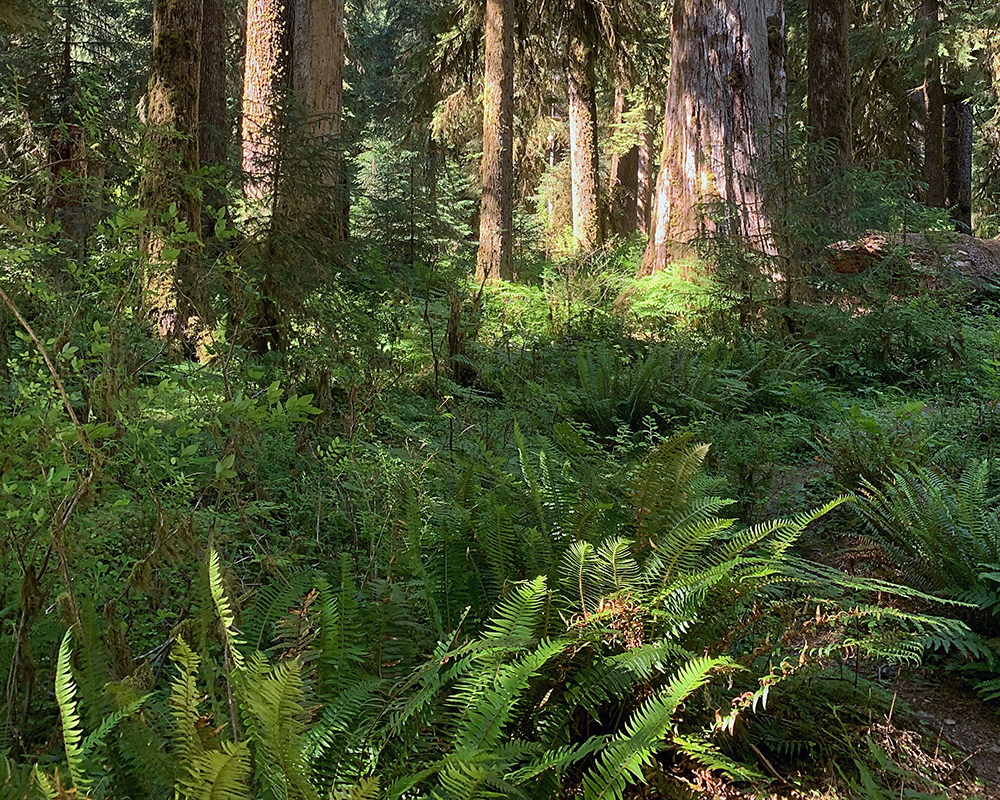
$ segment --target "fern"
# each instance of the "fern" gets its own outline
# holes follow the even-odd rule
[[[248,745],[244,742],[239,744],[224,742],[220,750],[207,750],[190,759],[187,765],[186,773],[178,783],[177,789],[178,797],[182,800],[245,800],[248,796],[247,782],[250,775],[250,754]]]
[[[77,689],[72,676],[71,665],[72,648],[71,643],[72,630],[68,630],[63,638],[58,653],[55,681],[55,694],[62,722],[64,747],[72,783],[75,788],[82,793],[88,792],[93,782],[86,773],[85,755],[83,748],[83,735],[76,700]]]
[[[634,714],[622,733],[605,748],[594,767],[583,778],[585,800],[603,800],[610,798],[621,800],[628,785],[645,780],[641,768],[651,762],[653,752],[671,728],[673,715],[688,696],[707,681],[712,671],[727,663],[722,659],[700,658],[689,662],[675,674],[667,688],[648,702]]]

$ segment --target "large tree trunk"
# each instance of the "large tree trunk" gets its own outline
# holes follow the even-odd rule
[[[924,98],[924,162],[923,177],[927,186],[925,202],[928,207],[940,208],[945,206],[946,198],[943,144],[944,94],[941,78],[940,58],[934,55],[925,59],[923,92]],[[939,15],[938,0],[922,0],[922,15],[926,30],[925,37],[936,40],[939,27]]]
[[[613,232],[619,236],[628,236],[636,230],[637,212],[639,146],[636,141],[626,152],[620,153],[615,149],[612,155],[610,174],[611,223]],[[624,87],[619,79],[615,94],[614,122],[617,130],[621,128],[627,108],[627,100]]]
[[[485,69],[483,99],[483,120],[482,195],[479,225],[479,248],[477,260],[477,280],[514,280],[512,241],[513,215],[513,155],[514,45],[513,36],[514,14],[513,0],[486,0]]]
[[[194,318],[205,309],[202,300],[203,273],[198,269],[201,207],[199,194],[190,177],[199,167],[198,132],[199,84],[202,19],[202,0],[155,0],[153,8],[153,42],[148,94],[148,137],[151,153],[140,184],[140,205],[148,212],[141,239],[148,263],[145,281],[146,307],[152,322],[168,341],[182,345],[186,355],[192,356],[204,330]],[[192,238],[170,237],[177,222],[192,234]],[[180,252],[173,258],[163,258],[167,248]],[[176,220],[163,218],[172,208],[176,208]]]
[[[657,118],[657,112],[652,105],[647,102],[637,159],[637,182],[636,221],[638,229],[644,236],[649,236],[651,232],[653,184],[655,129]]]
[[[971,219],[972,175],[974,123],[971,109],[964,99],[956,98],[947,104],[945,114],[945,144],[944,155],[946,178],[946,203],[956,224],[956,231],[972,235]]]
[[[291,15],[289,6],[281,0],[247,0],[246,45],[244,65],[244,85],[242,101],[242,163],[245,176],[244,193],[250,199],[260,200],[273,194],[278,173],[278,131],[280,126],[279,111],[289,84],[289,58],[291,50]]]
[[[826,163],[812,165],[812,179],[815,186],[826,185],[834,173],[853,164],[851,82],[848,42],[850,19],[850,3],[846,0],[808,0],[807,17],[808,36],[807,57],[807,78],[809,141],[813,143],[828,142],[832,147],[832,171]]]
[[[591,48],[580,37],[571,33],[568,37],[568,89],[570,128],[573,222],[574,237],[579,247],[586,251],[593,251],[602,244],[603,230],[598,191],[599,182],[596,101],[594,66]]]
[[[205,167],[225,164],[227,159],[228,124],[227,117],[226,44],[227,40],[226,25],[225,0],[203,0],[203,12],[201,42],[201,59],[199,89],[199,148],[200,166]],[[226,201],[217,185],[208,184],[204,192],[205,205],[217,209],[226,205]]]
[[[315,146],[304,149],[312,163],[302,163],[292,179],[296,187],[311,183],[309,192],[301,192],[290,186],[285,194],[298,219],[320,216],[324,232],[337,242],[346,240],[348,232],[347,212],[348,204],[342,159],[338,150],[342,127],[343,97],[343,77],[346,46],[344,27],[344,0],[297,0],[294,4],[292,73],[291,89],[296,100],[306,115],[305,128],[300,134]]]
[[[767,130],[772,107],[764,0],[676,0],[673,16],[671,70],[668,86],[663,149],[655,199],[654,227],[641,267],[643,274],[663,269],[671,259],[690,251],[690,243],[705,230],[741,238],[749,247],[772,251],[768,210],[760,180],[760,168],[768,161]],[[706,218],[705,205],[716,205],[716,210]]]

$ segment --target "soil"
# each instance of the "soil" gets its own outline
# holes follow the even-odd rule
[[[1000,718],[995,707],[984,702],[964,686],[935,682],[917,674],[901,677],[896,688],[900,699],[904,700],[919,720],[934,737],[934,741],[944,741],[966,754],[978,778],[987,785],[977,794],[987,800],[1000,800]]]

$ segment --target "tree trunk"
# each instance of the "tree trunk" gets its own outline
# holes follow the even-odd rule
[[[747,245],[765,251],[772,250],[768,213],[758,172],[768,158],[767,131],[772,106],[764,0],[676,0],[673,13],[671,70],[668,86],[661,167],[657,183],[653,231],[643,259],[642,273],[664,269],[671,259],[690,252],[692,240],[705,231],[737,237]],[[706,218],[704,206],[714,204],[718,209]]]
[[[832,163],[816,163],[811,165],[812,173],[811,178],[815,186],[825,186],[835,173],[853,164],[852,128],[851,77],[848,43],[850,20],[850,5],[847,0],[808,0],[807,17],[808,36],[807,57],[807,78],[809,139],[811,143],[828,142],[832,147]]]
[[[573,222],[574,237],[579,247],[585,251],[595,250],[602,244],[603,233],[598,191],[599,181],[597,137],[596,95],[592,51],[581,38],[571,33],[568,37],[568,90],[570,127]]]
[[[199,86],[202,19],[202,0],[155,0],[153,7],[153,42],[148,94],[148,138],[151,154],[140,183],[140,206],[148,211],[141,239],[148,263],[145,279],[146,305],[150,318],[165,339],[182,346],[187,356],[194,356],[198,341],[203,339],[204,329],[193,318],[204,309],[202,301],[202,284],[204,276],[198,268],[201,225],[201,204],[197,188],[192,184],[191,176],[199,167],[198,132]],[[172,236],[178,225],[193,236]],[[178,251],[176,256],[163,257],[166,249]],[[176,218],[163,218],[176,208]]]
[[[655,134],[655,128],[657,117],[657,113],[653,106],[647,103],[637,159],[637,181],[636,220],[638,229],[644,236],[649,236],[651,231]]]
[[[513,0],[486,0],[485,69],[483,99],[483,142],[482,175],[483,186],[479,225],[479,248],[477,260],[477,281],[515,278],[512,248],[513,206],[513,157],[514,45],[513,36],[514,14]]]
[[[926,205],[933,208],[940,208],[945,206],[946,199],[943,142],[944,95],[941,79],[940,60],[936,53],[925,60],[923,92],[924,96],[924,162],[923,177],[927,187],[925,201]],[[925,37],[932,40],[932,46],[936,49],[937,34],[939,29],[938,0],[922,0],[922,14],[926,29]]]
[[[289,83],[289,59],[291,48],[291,26],[290,7],[280,0],[247,0],[246,45],[244,64],[244,87],[242,101],[242,163],[245,176],[244,192],[248,199],[260,200],[273,194],[278,173],[278,130],[280,126],[279,110]]]
[[[620,154],[616,147],[612,155],[610,174],[611,200],[611,223],[613,232],[619,236],[628,236],[636,230],[637,212],[639,146],[637,141],[624,154]],[[621,129],[627,109],[627,100],[622,83],[619,79],[615,94],[614,122],[617,131]]]
[[[339,148],[342,129],[343,99],[343,76],[346,48],[346,37],[344,29],[344,0],[295,0],[294,5],[292,73],[291,88],[295,99],[306,114],[305,129],[300,135],[313,146],[305,148],[310,163],[301,163],[292,180],[295,185],[284,194],[290,199],[294,197],[301,202],[292,201],[293,212],[300,220],[319,215],[324,233],[336,241],[345,241],[348,233],[347,213],[349,209],[343,164]],[[306,193],[301,191],[303,180],[314,183]]]
[[[972,235],[971,214],[974,122],[971,109],[964,99],[956,98],[947,104],[945,112],[945,146],[944,155],[946,178],[946,203],[956,224],[956,231]]]
[[[199,89],[199,148],[200,166],[207,167],[226,164],[227,159],[227,142],[228,136],[227,113],[226,50],[227,35],[226,28],[225,0],[203,0],[203,11],[201,41],[201,59]],[[226,205],[226,201],[218,186],[210,183],[205,187],[204,198],[206,206],[217,209]]]

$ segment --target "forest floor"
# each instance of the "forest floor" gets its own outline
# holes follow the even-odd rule
[[[905,701],[929,732],[933,732],[935,743],[946,742],[966,754],[978,778],[988,785],[979,791],[984,800],[1000,800],[1000,720],[994,708],[960,685],[941,682],[934,676],[914,673],[909,675],[902,675],[896,687],[899,698]]]

